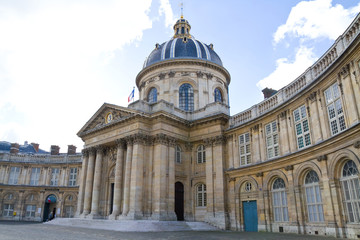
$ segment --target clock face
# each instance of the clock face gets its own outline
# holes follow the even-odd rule
[[[111,112],[109,112],[106,116],[106,123],[110,123],[113,119],[113,116]]]

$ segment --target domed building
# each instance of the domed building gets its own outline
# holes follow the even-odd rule
[[[83,154],[81,182],[78,197],[77,216],[87,218],[205,221],[220,228],[242,231],[263,231],[329,235],[339,237],[357,238],[360,234],[360,183],[359,178],[360,158],[360,19],[359,14],[353,22],[324,55],[293,82],[276,92],[271,91],[267,99],[242,112],[230,117],[228,90],[231,75],[224,67],[212,44],[208,45],[194,38],[190,33],[191,25],[183,17],[174,24],[174,36],[168,41],[157,45],[146,59],[143,68],[135,78],[140,98],[126,107],[106,103],[98,110],[77,134],[85,143]]]

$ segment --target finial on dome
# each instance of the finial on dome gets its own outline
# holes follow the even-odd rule
[[[183,19],[183,3],[182,1],[180,5],[181,7],[181,19]]]

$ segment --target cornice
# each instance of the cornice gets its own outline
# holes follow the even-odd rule
[[[136,84],[138,88],[140,87],[139,83],[143,76],[152,71],[166,67],[170,66],[181,65],[194,65],[211,68],[220,72],[226,77],[227,85],[228,83],[229,86],[231,77],[229,72],[223,67],[217,64],[208,61],[197,59],[168,59],[170,60],[165,60],[151,65],[141,70],[138,74],[136,78]]]

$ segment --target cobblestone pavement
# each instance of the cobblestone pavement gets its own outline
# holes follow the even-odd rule
[[[336,238],[315,236],[291,234],[263,233],[250,233],[226,231],[193,231],[171,232],[122,232],[107,230],[92,229],[86,228],[72,227],[55,225],[38,223],[1,221],[0,222],[0,240],[57,240],[96,240],[100,239],[104,240],[133,239],[161,239],[182,240],[186,239],[203,240],[221,239],[262,240],[286,240],[299,239],[308,240],[325,239],[330,240]]]

